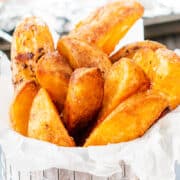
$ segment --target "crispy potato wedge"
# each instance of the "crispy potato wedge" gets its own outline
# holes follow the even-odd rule
[[[155,75],[154,73],[152,84],[152,88],[161,92],[165,94],[165,95],[169,101],[170,108],[173,109],[179,105],[180,103],[180,56],[177,55],[177,54],[170,50],[164,49],[158,49],[155,53],[157,57],[158,61],[154,69]]]
[[[122,58],[122,59],[113,64],[106,77],[104,87],[104,92],[103,105],[101,110],[99,114],[98,121],[101,121],[115,109],[121,102],[134,93],[141,90],[145,90],[149,88],[150,84],[150,82],[141,68],[133,62],[133,60],[126,58]]]
[[[38,81],[41,86],[47,90],[50,95],[52,99],[57,105],[59,110],[62,110],[66,97],[68,86],[69,81],[72,71],[72,70],[65,58],[61,55],[56,51],[57,52],[52,52],[48,53],[41,57],[42,58],[38,61],[36,71],[36,76]]]
[[[162,44],[155,41],[145,40],[146,41],[141,41],[133,43],[131,43],[127,45],[124,46],[114,54],[110,57],[111,62],[113,62],[117,61],[122,58],[124,57],[131,58],[132,58],[137,51],[138,50],[146,48],[152,49],[150,50],[154,51],[160,48],[165,48],[166,46]]]
[[[137,1],[133,0],[118,0],[120,1],[111,2],[104,6],[99,8],[93,13],[83,21],[79,22],[76,27],[71,33],[70,31],[70,36],[80,39],[98,47],[104,52],[108,54],[110,54],[114,49],[116,45],[119,41],[136,21],[138,19],[143,15],[144,10],[142,6]]]
[[[82,128],[87,125],[88,122],[91,121],[94,116],[98,111],[102,104],[103,96],[103,91],[104,81],[101,74],[100,70],[97,68],[79,68],[74,71],[70,79],[68,91],[66,100],[63,115],[64,113],[64,120],[67,127],[70,132],[73,132]]]
[[[13,79],[14,86],[17,87],[25,81],[31,80],[35,80],[36,82],[35,74],[35,70],[36,64],[40,57],[44,54],[50,51],[54,51],[54,46],[52,37],[50,32],[47,26],[40,18],[36,17],[30,17],[28,18],[27,18],[23,21],[17,26],[13,35],[13,39],[12,43],[11,52],[12,67]]]
[[[95,145],[105,145],[109,143],[117,143],[132,140],[143,135],[159,117],[168,105],[167,101],[159,94],[152,91],[144,91],[146,92],[141,92],[134,95],[130,97],[126,100],[121,103],[117,108],[98,125],[95,128],[85,142],[84,147]]]
[[[34,81],[30,81],[28,82],[27,82],[18,90],[12,103],[10,109],[10,117],[12,126],[14,130],[26,136],[27,135],[27,131],[29,118],[30,111],[33,99],[37,93],[39,88]]]
[[[136,64],[143,70],[150,80],[151,82],[153,81],[153,77],[155,72],[154,71],[154,67],[156,67],[158,62],[159,62],[155,53],[156,52],[151,49],[147,48],[144,48],[137,50],[132,59],[133,59]]]
[[[30,113],[29,123],[28,128],[28,136],[34,138],[41,140],[50,142],[60,146],[74,146],[75,144],[73,140],[68,134],[67,130],[65,128],[57,111],[50,97],[45,89],[41,88],[37,94],[33,101],[32,106]]]
[[[77,39],[66,36],[60,39],[59,39],[57,48],[60,53],[69,60],[70,65],[75,69],[77,68],[86,67],[98,67],[101,71],[106,73],[110,68],[111,67],[111,63],[107,55],[102,52],[98,49],[94,47],[93,47],[86,43]]]
[[[146,48],[144,49],[138,50],[135,54],[133,58],[136,63],[142,68],[147,75],[151,81],[151,83],[152,89],[157,90],[165,95],[169,102],[170,109],[174,109],[178,105],[180,104],[180,87],[177,85],[180,84],[180,57],[176,55],[173,51],[168,50],[165,48],[161,48],[157,50],[154,52],[151,50]]]

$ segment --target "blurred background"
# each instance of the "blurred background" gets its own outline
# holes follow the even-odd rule
[[[66,34],[81,18],[89,14],[89,12],[107,2],[111,0],[47,0],[0,0],[0,50],[4,51],[9,57],[9,54],[11,37],[7,35],[12,35],[16,25],[20,20],[27,16],[34,15],[42,17],[47,22],[54,32],[54,36]],[[145,39],[150,39],[158,41],[163,43],[167,45],[169,49],[180,48],[180,0],[141,0],[139,1],[145,6],[145,12],[143,17],[144,23],[144,31]]]
[[[0,50],[6,53],[9,57],[10,53],[10,49],[11,37],[17,23],[27,16],[33,15],[41,17],[46,21],[51,28],[54,33],[53,35],[57,37],[68,33],[79,20],[97,7],[111,0],[0,0]],[[180,0],[139,0],[145,8],[145,12],[143,17],[144,27],[144,33],[145,39],[155,40],[167,45],[168,49],[175,49],[180,48]],[[3,160],[0,160],[0,180],[3,172]],[[180,167],[176,166],[177,175],[176,180],[180,179]],[[2,158],[4,156],[0,156]],[[0,152],[1,155],[1,149]]]

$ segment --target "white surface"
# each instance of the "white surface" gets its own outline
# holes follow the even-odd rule
[[[9,124],[8,111],[13,92],[10,73],[9,62],[4,58],[0,59],[3,63],[0,78],[0,126],[0,143],[5,154],[7,161],[13,165],[17,170],[26,171],[40,170],[54,167],[91,173],[95,175],[108,176],[116,172],[120,172],[121,171],[119,163],[122,160],[131,165],[131,167],[139,178],[145,180],[172,180],[175,178],[174,167],[175,160],[180,160],[180,156],[179,152],[180,148],[180,135],[179,131],[180,127],[180,108],[177,109],[158,121],[143,137],[130,142],[104,146],[84,148],[71,148],[59,147],[49,143],[23,137],[10,129]]]
[[[144,40],[144,31],[143,20],[141,19],[139,19],[127,33],[120,41],[118,45],[116,47],[114,52],[115,52],[121,47],[125,45],[136,41],[140,41]]]

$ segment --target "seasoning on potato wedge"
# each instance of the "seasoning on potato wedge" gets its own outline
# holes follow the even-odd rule
[[[124,46],[120,49],[114,54],[110,57],[111,62],[113,62],[117,61],[122,58],[124,57],[131,58],[132,58],[137,51],[141,49],[148,48],[152,50],[153,51],[154,51],[160,48],[166,48],[166,46],[162,44],[155,41],[147,40],[143,41],[141,41],[133,43],[128,44]]]
[[[23,21],[17,26],[13,35],[13,39],[11,49],[12,70],[13,78],[13,83],[16,89],[16,87],[17,87],[25,81],[34,80],[36,81],[35,73],[35,69],[37,61],[39,60],[41,56],[50,51],[54,51],[54,46],[52,37],[48,27],[40,18],[36,17],[31,17],[27,18]]]
[[[33,101],[31,109],[30,114],[28,129],[28,136],[34,138],[45,141],[47,141],[60,146],[75,146],[73,139],[69,136],[67,131],[64,126],[58,113],[50,97],[45,89],[41,88],[38,92]]]
[[[139,137],[143,135],[150,127],[160,116],[163,111],[165,110],[168,105],[167,101],[159,94],[155,92],[151,91],[146,91],[135,94],[124,101],[108,116],[101,123],[96,126],[87,139],[83,147],[94,145],[105,145],[109,143],[116,143],[129,141]]]
[[[50,95],[52,99],[56,104],[57,105],[59,110],[61,111],[63,107],[65,101],[68,88],[68,85],[72,70],[66,59],[56,51],[55,52],[51,52],[47,53],[43,56],[41,58],[37,63],[36,74],[37,79],[40,85],[47,90]]]
[[[104,52],[108,54],[112,52],[119,41],[126,33],[130,28],[143,14],[144,10],[140,3],[134,0],[120,0],[113,2],[109,3],[104,6],[99,8],[88,17],[84,20],[79,22],[76,27],[70,34],[71,37],[74,37],[82,40],[98,47]]]
[[[133,60],[126,58],[122,58],[122,59],[113,64],[111,68],[107,74],[106,79],[105,77],[104,92],[103,105],[99,114],[98,121],[101,121],[118,106],[121,102],[134,93],[141,90],[145,90],[149,88],[150,82],[141,68],[133,62]]]
[[[180,84],[180,57],[177,55],[172,51],[165,48],[161,48],[155,51],[155,52],[150,49],[145,48],[143,49],[139,49],[135,54],[133,58],[134,62],[138,64],[144,71],[151,81],[151,88],[160,92],[165,95],[169,102],[169,105],[170,109],[174,109],[178,105],[180,104],[180,88],[178,84]]]
[[[101,106],[103,98],[104,82],[100,70],[97,68],[79,68],[74,71],[70,79],[67,96],[63,113],[64,115],[64,119],[67,129],[71,132],[73,132],[82,128],[87,125],[87,123],[91,121],[94,116],[98,111]]]
[[[27,130],[28,126],[29,118],[30,111],[33,99],[37,93],[39,88],[34,81],[30,81],[28,82],[27,82],[17,91],[13,101],[10,108],[10,116],[11,122],[13,129],[21,134],[26,136],[27,134]]]
[[[57,48],[60,53],[68,60],[70,64],[74,69],[84,67],[98,67],[101,71],[101,72],[105,73],[109,70],[111,66],[111,62],[108,58],[108,56],[97,48],[95,47],[93,47],[88,44],[87,43],[77,39],[66,36],[66,37],[59,39]]]

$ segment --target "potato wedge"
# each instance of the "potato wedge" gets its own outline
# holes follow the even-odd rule
[[[178,56],[172,51],[165,48],[161,48],[157,50],[154,52],[151,50],[146,48],[144,49],[138,50],[135,54],[133,58],[135,62],[136,63],[142,68],[151,81],[151,88],[160,92],[163,93],[168,100],[170,109],[174,109],[178,105],[180,104],[180,87],[177,85],[180,84],[180,57]]]
[[[57,105],[59,110],[61,111],[63,107],[66,97],[67,93],[69,80],[72,72],[72,70],[65,58],[61,55],[56,51],[57,52],[52,52],[48,53],[41,57],[42,58],[38,61],[36,71],[36,76],[38,81],[41,86],[47,90],[50,95],[52,99],[56,104]]]
[[[84,145],[84,147],[90,146],[93,145],[105,145],[109,143],[117,143],[132,140],[139,137],[143,135],[159,117],[168,105],[167,101],[159,94],[156,93],[152,91],[144,91],[146,92],[141,92],[130,97],[126,100],[121,103],[110,115],[106,117],[104,121],[103,121],[92,131],[90,135],[87,139]]]
[[[149,88],[150,84],[150,82],[141,68],[133,62],[133,60],[126,58],[122,58],[122,59],[113,64],[106,77],[104,87],[104,92],[103,105],[101,110],[99,114],[98,121],[101,121],[115,109],[121,102],[134,93],[141,90],[145,90]]]
[[[157,57],[155,53],[156,52],[151,49],[147,48],[144,48],[137,50],[132,59],[133,59],[136,64],[143,70],[150,80],[152,84],[154,73],[155,73],[154,68],[155,67],[156,67],[159,61],[157,58]]]
[[[169,105],[172,110],[180,104],[180,56],[179,56],[172,51],[171,50],[163,49],[158,49],[155,53],[157,57],[158,61],[159,60],[154,68],[154,71],[155,73],[153,77],[152,86],[153,89],[158,90],[163,93],[167,98],[169,101]]]
[[[37,94],[33,101],[32,106],[30,113],[29,123],[28,128],[28,136],[34,138],[41,140],[50,142],[60,146],[74,146],[75,144],[73,140],[68,134],[67,130],[65,128],[57,111],[50,97],[45,89],[41,88]]]
[[[137,1],[133,0],[118,0],[120,1],[111,2],[104,6],[99,8],[93,13],[83,21],[79,22],[76,27],[70,34],[71,37],[74,37],[82,40],[98,47],[104,52],[109,55],[112,52],[119,41],[136,21],[138,19],[141,17],[144,11],[143,7]]]
[[[64,120],[68,130],[71,132],[73,132],[82,128],[87,125],[88,122],[91,121],[94,116],[98,111],[101,106],[103,98],[103,89],[104,83],[100,70],[97,68],[79,68],[74,71],[70,79],[68,91],[66,100],[63,114],[64,116]]]
[[[10,110],[10,117],[12,126],[14,130],[26,136],[27,135],[27,131],[29,118],[30,111],[32,103],[33,100],[38,91],[39,88],[34,81],[28,81],[30,82],[26,82],[16,94],[14,99],[11,105]]]
[[[74,69],[84,67],[98,67],[101,71],[105,73],[110,69],[111,65],[111,63],[107,55],[102,52],[98,49],[94,47],[93,47],[86,43],[82,41],[72,38],[66,36],[60,39],[59,39],[57,48],[60,53],[65,57],[67,58],[70,64]]]
[[[22,82],[30,80],[34,80],[36,81],[35,73],[35,69],[37,61],[39,60],[42,55],[50,51],[54,51],[54,46],[52,37],[50,32],[47,26],[40,18],[36,17],[30,17],[28,18],[27,18],[23,21],[17,26],[13,35],[13,40],[11,50],[12,69],[13,77],[13,82],[15,87],[18,87]]]
[[[123,47],[110,57],[111,62],[113,62],[117,61],[122,58],[124,57],[131,58],[132,58],[137,51],[138,50],[146,48],[152,49],[150,50],[154,51],[160,48],[165,48],[166,46],[162,44],[155,41],[145,40],[146,41],[141,41],[133,43],[128,44]]]

